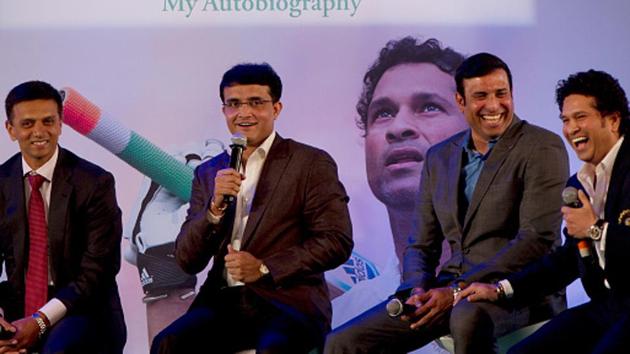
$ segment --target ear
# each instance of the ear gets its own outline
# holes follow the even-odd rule
[[[274,116],[274,120],[278,118],[279,115],[283,108],[283,105],[281,101],[279,101],[273,104],[274,112],[273,111]]]
[[[458,92],[456,92],[455,97],[455,99],[459,108],[461,112],[464,112],[465,104],[465,98]]]
[[[11,140],[14,141],[16,140],[14,128],[10,121],[6,119],[5,123],[5,127],[8,133]]]
[[[615,112],[605,116],[604,119],[608,120],[609,123],[611,127],[611,130],[616,133],[619,134],[620,130],[621,117],[619,112]]]

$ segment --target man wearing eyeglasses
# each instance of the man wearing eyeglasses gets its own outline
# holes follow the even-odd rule
[[[326,333],[330,330],[331,308],[323,272],[341,264],[349,257],[353,244],[345,189],[338,178],[335,163],[326,152],[282,137],[274,131],[274,124],[282,109],[281,96],[282,86],[280,78],[268,64],[237,64],[224,74],[220,87],[220,95],[228,128],[232,134],[240,134],[247,139],[240,171],[229,168],[229,155],[224,153],[201,165],[196,169],[188,215],[177,238],[175,256],[182,269],[192,274],[202,271],[213,258],[213,266],[197,297],[186,314],[171,324],[154,339],[151,353],[174,353],[197,352],[206,337],[215,352],[233,352],[254,347],[258,353],[305,353],[314,347],[321,347]],[[232,205],[226,202],[226,196],[237,197]]]

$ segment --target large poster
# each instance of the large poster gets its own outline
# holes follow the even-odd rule
[[[561,126],[553,95],[556,82],[571,73],[591,68],[605,70],[619,78],[623,87],[630,88],[630,70],[628,66],[630,25],[626,18],[630,11],[630,3],[615,1],[518,1],[308,0],[159,0],[90,2],[73,0],[52,1],[0,1],[0,90],[3,98],[15,84],[34,79],[46,80],[56,87],[70,87],[101,108],[104,117],[151,143],[153,147],[170,155],[181,165],[191,169],[204,159],[216,154],[229,144],[229,135],[222,115],[218,87],[222,73],[237,62],[269,62],[284,80],[284,109],[275,126],[280,134],[327,150],[338,163],[340,177],[349,194],[356,252],[350,262],[326,276],[338,296],[334,301],[336,325],[387,296],[396,286],[399,265],[396,242],[404,242],[403,214],[395,214],[403,204],[405,195],[384,193],[378,186],[378,149],[387,149],[369,140],[357,122],[362,118],[356,107],[364,92],[364,76],[388,42],[410,36],[420,44],[431,37],[464,56],[485,50],[500,56],[510,65],[514,78],[515,111],[520,117],[560,134]],[[65,125],[60,144],[115,174],[118,200],[124,214],[126,260],[118,277],[129,334],[126,353],[147,353],[148,339],[147,312],[152,302],[147,302],[146,284],[150,284],[151,268],[143,275],[143,258],[169,253],[159,248],[174,238],[185,211],[185,199],[149,180],[136,166],[131,165],[102,143]],[[452,113],[437,115],[431,126],[442,126],[444,130],[425,140],[428,145],[465,126]],[[436,85],[442,80],[425,71],[409,71],[393,82],[396,89],[426,81]],[[0,139],[0,160],[4,161],[19,150],[8,138]],[[570,306],[586,300],[578,283],[569,288]],[[177,295],[182,302],[168,305],[182,312],[190,292],[183,291]],[[200,285],[204,274],[197,279],[179,278],[186,289]],[[570,151],[572,172],[582,165]],[[448,93],[441,109],[448,113]],[[426,127],[418,123],[415,129],[426,134]],[[387,144],[386,131],[379,142]]]

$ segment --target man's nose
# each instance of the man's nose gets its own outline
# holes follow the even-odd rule
[[[405,140],[410,139],[414,139],[418,138],[419,134],[417,130],[417,127],[410,123],[413,118],[408,114],[403,112],[399,112],[394,118],[392,122],[389,126],[386,133],[386,138],[389,143],[393,142]]]

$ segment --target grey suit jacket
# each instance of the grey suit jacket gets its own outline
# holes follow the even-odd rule
[[[242,240],[241,250],[249,252],[263,261],[270,271],[270,275],[246,286],[284,311],[300,316],[325,332],[330,329],[331,307],[323,272],[342,264],[349,256],[352,249],[351,226],[347,205],[348,199],[344,187],[338,179],[335,164],[331,157],[323,151],[278,136],[274,141],[263,166]],[[176,240],[176,259],[185,271],[194,274],[204,269],[210,259],[214,257],[213,266],[193,306],[215,306],[213,296],[220,288],[227,285],[223,277],[225,248],[231,236],[231,222],[234,216],[227,212],[218,225],[211,224],[206,217],[208,208],[214,189],[214,179],[218,171],[228,167],[230,157],[225,153],[201,165],[196,169],[188,215]]]
[[[463,145],[470,130],[459,133],[430,149],[423,168],[419,200],[417,204],[418,232],[412,235],[404,257],[402,290],[417,287],[426,289],[456,281],[470,283],[475,281],[492,282],[502,279],[508,274],[519,270],[527,263],[548,253],[560,243],[561,205],[561,193],[568,175],[568,158],[563,142],[557,135],[519,119],[515,116],[513,122],[493,148],[478,179],[470,204],[463,218],[459,218],[460,183],[463,153]],[[444,239],[448,241],[452,254],[437,277],[436,272],[441,252],[441,244]]]

